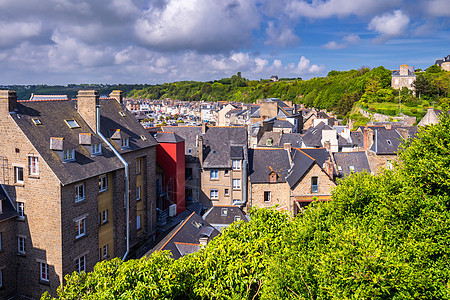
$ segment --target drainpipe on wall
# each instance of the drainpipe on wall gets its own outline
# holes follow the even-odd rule
[[[242,173],[242,201],[239,201],[233,202],[233,205],[239,206],[243,206],[246,204],[247,200],[247,160],[245,159],[243,160]]]
[[[100,105],[97,105],[96,109],[97,127],[97,133],[101,138],[111,149],[123,164],[125,169],[125,190],[124,199],[126,211],[126,252],[121,260],[125,260],[128,254],[130,249],[130,245],[129,241],[130,237],[129,214],[129,165],[116,149],[113,146],[102,134],[100,131]]]

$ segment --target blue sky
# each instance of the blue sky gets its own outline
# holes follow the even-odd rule
[[[436,60],[450,54],[450,0],[273,0],[269,1],[261,0],[97,0],[0,0],[0,85],[17,84],[121,83],[146,83],[153,84],[185,80],[212,80],[230,76],[240,71],[244,77],[251,79],[267,78],[271,76],[308,78],[326,75],[331,70],[350,70],[363,66],[376,67],[381,65],[389,69],[396,69],[401,64],[413,65],[417,68],[427,68]]]

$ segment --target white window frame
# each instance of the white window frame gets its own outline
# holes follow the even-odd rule
[[[81,256],[75,259],[75,268],[76,272],[80,273],[82,272],[86,272],[86,256],[84,255]]]
[[[129,148],[129,139],[128,137],[126,138],[121,139],[121,148],[123,149],[125,148]]]
[[[241,188],[241,179],[234,179],[233,178],[232,183],[233,190],[240,190]]]
[[[142,165],[141,160],[141,158],[138,158],[136,164],[137,165],[136,168],[136,175],[140,174],[141,172],[141,163]]]
[[[73,148],[71,149],[63,150],[63,162],[67,162],[74,161],[75,159],[75,149]]]
[[[17,207],[17,211],[19,218],[23,218],[22,219],[25,217],[24,210],[24,202],[17,201],[16,203]]]
[[[28,163],[29,161],[29,175],[36,176],[40,175],[39,174],[39,161],[37,156],[29,156]]]
[[[99,178],[99,192],[103,192],[108,190],[108,180],[107,175],[100,175]]]
[[[141,229],[141,216],[140,214],[136,216],[136,229],[139,230]]]
[[[103,246],[102,251],[102,257],[103,259],[107,259],[108,257],[108,246],[107,244]]]
[[[85,183],[83,183],[75,186],[75,202],[80,202],[86,199],[85,187]],[[80,191],[82,191],[82,192],[80,195]]]
[[[21,236],[19,236],[17,237],[18,243],[18,253],[23,255],[26,254],[25,243],[25,237]]]
[[[102,154],[102,150],[101,143],[97,144],[92,144],[91,147],[91,151],[92,155],[100,155]]]
[[[103,210],[102,213],[102,223],[104,224],[108,222],[108,210],[106,209],[107,210]]]
[[[319,178],[317,176],[313,176],[312,178],[311,176],[311,193],[318,193],[319,191]],[[315,185],[313,184],[313,180],[314,178],[316,179],[316,183],[318,184]]]
[[[210,199],[219,199],[219,194],[218,189],[210,189]]]
[[[235,170],[241,170],[241,160],[232,160],[232,169]]]
[[[269,203],[267,202],[271,202],[271,191],[264,191],[264,202]],[[266,195],[268,195],[268,200],[266,200]]]
[[[14,182],[17,184],[23,184],[24,182],[24,176],[23,169],[25,168],[18,166],[14,166]],[[21,173],[21,176],[18,176],[20,175]],[[21,180],[20,178],[21,177]]]
[[[86,217],[83,217],[76,220],[75,221],[75,227],[76,239],[80,238],[86,235]]]
[[[219,174],[218,169],[211,169],[210,172],[210,180],[217,180],[219,178]]]
[[[136,189],[136,199],[137,201],[141,200],[141,186],[137,186]]]
[[[48,282],[49,280],[49,267],[47,263],[45,262],[39,262],[40,266],[40,280]]]

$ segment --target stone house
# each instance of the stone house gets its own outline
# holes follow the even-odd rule
[[[153,236],[156,230],[155,197],[156,142],[124,107],[121,91],[115,91],[107,98],[100,99],[96,91],[79,91],[77,100],[54,100],[18,101],[14,91],[0,91],[0,128],[2,148],[0,154],[4,161],[1,181],[7,194],[17,209],[15,256],[10,258],[15,261],[15,270],[4,269],[5,274],[16,274],[15,278],[5,278],[5,283],[20,280],[16,285],[15,294],[36,298],[46,291],[55,296],[58,285],[63,284],[64,275],[74,272],[91,271],[98,261],[115,257],[126,257],[135,245]]]
[[[267,207],[277,206],[277,209],[289,211],[290,214],[295,215],[305,206],[314,201],[327,201],[331,199],[331,191],[336,185],[333,178],[334,171],[332,162],[327,149],[306,149],[292,148],[287,143],[284,148],[258,148],[249,150],[249,199],[248,206]]]
[[[450,55],[448,55],[442,59],[440,59],[436,60],[435,64],[440,66],[443,70],[450,71]]]
[[[412,66],[404,65],[400,65],[400,69],[398,70],[394,70],[392,71],[391,80],[391,87],[397,89],[401,89],[404,87],[414,91],[415,89],[413,85],[412,85],[415,80],[416,80],[416,76],[414,72],[414,67]]]

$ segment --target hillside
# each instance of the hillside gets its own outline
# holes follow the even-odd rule
[[[284,100],[289,100],[318,108],[323,108],[334,112],[342,117],[350,112],[355,102],[361,101],[362,107],[384,114],[395,115],[399,111],[393,107],[399,102],[399,93],[390,87],[392,72],[381,66],[371,70],[365,66],[358,70],[342,71],[330,71],[326,77],[314,78],[309,80],[293,79],[281,79],[277,82],[272,82],[268,80],[247,80],[239,73],[229,78],[207,82],[184,81],[150,86],[140,89],[135,89],[129,93],[128,97],[139,99],[160,99],[169,98],[181,100],[202,101],[232,101],[255,102],[259,99],[275,97]],[[436,108],[447,103],[447,98],[450,87],[450,72],[443,71],[439,68],[432,66],[425,72],[417,72],[420,83],[417,89],[420,91],[415,98],[407,88],[400,93],[401,101],[405,106],[404,113],[421,118],[428,107],[434,100]],[[392,103],[392,105],[381,105],[377,103]]]
[[[309,206],[303,214],[292,219],[283,213],[267,209],[256,209],[251,212],[251,222],[236,222],[216,238],[204,249],[175,261],[166,252],[154,254],[147,259],[124,261],[117,259],[97,263],[94,272],[68,275],[64,289],[59,290],[58,299],[351,299],[450,299],[450,269],[448,265],[450,253],[450,174],[448,148],[450,141],[450,119],[448,115],[440,124],[428,127],[419,132],[417,139],[408,142],[410,146],[399,155],[401,160],[398,167],[375,176],[366,173],[354,174],[340,183],[334,192],[332,201]],[[51,299],[47,294],[43,299]]]

